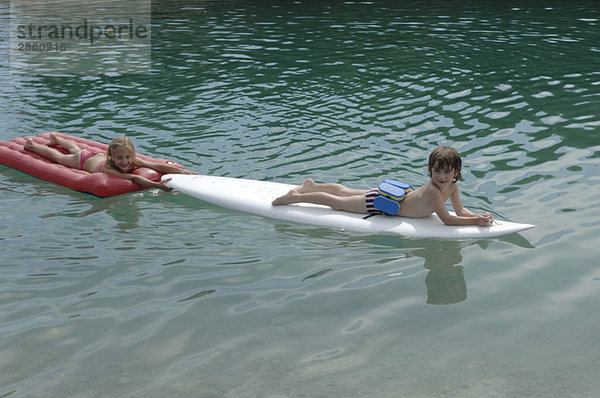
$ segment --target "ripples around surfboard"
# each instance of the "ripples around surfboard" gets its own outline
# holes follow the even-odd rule
[[[49,110],[42,118],[65,120],[72,131],[84,130],[95,139],[106,141],[116,134],[132,135],[140,148],[183,162],[203,173],[295,182],[309,174],[322,181],[337,180],[367,187],[376,184],[383,176],[396,176],[416,185],[425,182],[428,151],[436,145],[454,145],[464,156],[468,182],[479,188],[487,179],[498,186],[485,191],[511,192],[545,178],[582,169],[584,178],[591,175],[589,151],[569,153],[574,169],[565,169],[553,162],[566,155],[565,147],[577,151],[595,144],[594,130],[600,123],[595,107],[600,74],[581,57],[597,55],[599,49],[593,35],[598,23],[597,15],[583,15],[575,5],[568,23],[557,25],[531,17],[539,11],[550,15],[556,11],[549,7],[538,10],[528,7],[457,12],[448,5],[396,4],[346,4],[336,8],[326,5],[252,5],[236,8],[215,1],[194,8],[181,1],[158,5],[154,10],[153,76],[84,76],[71,79],[50,79],[41,83],[17,81],[15,87]],[[76,95],[80,100],[65,104],[60,98]]]
[[[600,122],[593,108],[599,76],[593,68],[577,63],[551,62],[581,55],[582,48],[592,56],[599,51],[590,32],[597,24],[596,18],[575,18],[566,26],[558,27],[530,21],[532,9],[511,9],[504,15],[457,16],[449,9],[436,10],[438,16],[397,7],[371,9],[372,21],[350,23],[347,13],[362,13],[358,6],[333,10],[325,6],[290,8],[255,5],[255,16],[247,18],[248,10],[186,9],[185,13],[201,13],[205,16],[200,25],[186,18],[158,21],[162,35],[167,38],[178,34],[201,39],[200,44],[160,49],[155,60],[162,73],[165,100],[157,123],[172,133],[184,151],[202,153],[194,159],[206,173],[296,181],[309,173],[323,180],[362,181],[371,186],[382,176],[400,174],[411,182],[423,181],[427,154],[434,145],[448,144],[464,150],[466,167],[478,178],[492,178],[496,172],[535,166],[560,157],[559,147],[588,147],[592,131]],[[519,175],[510,183],[517,190],[526,179],[537,180],[536,174]],[[572,106],[564,108],[565,97]],[[278,21],[285,14],[286,24]]]

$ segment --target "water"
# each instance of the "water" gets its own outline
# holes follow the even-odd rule
[[[425,183],[427,154],[436,145],[454,145],[464,157],[463,203],[475,211],[488,211],[501,218],[537,224],[534,230],[501,239],[460,242],[363,235],[272,220],[215,207],[179,194],[150,191],[105,199],[74,192],[0,166],[0,397],[107,397],[329,397],[333,396],[410,397],[593,397],[600,393],[598,344],[600,273],[597,265],[599,189],[599,12],[592,2],[525,2],[509,6],[492,2],[368,2],[267,4],[243,1],[190,3],[171,1],[153,3],[152,74],[77,75],[66,77],[10,75],[7,57],[0,58],[2,140],[54,130],[105,142],[122,133],[132,137],[140,152],[173,159],[200,173],[298,183],[306,176],[367,189],[390,175],[417,186]],[[1,51],[6,54],[9,7],[0,5]]]

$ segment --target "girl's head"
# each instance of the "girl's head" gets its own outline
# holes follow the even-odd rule
[[[463,177],[461,175],[462,161],[460,155],[454,148],[441,146],[434,149],[429,156],[428,171],[429,176],[432,177],[432,170],[436,169],[447,170],[453,170],[455,175],[454,177],[453,184]]]
[[[134,146],[131,140],[124,136],[114,139],[109,145],[107,152],[107,160],[112,167],[118,171],[125,173],[130,172],[135,166],[135,162],[136,154]]]

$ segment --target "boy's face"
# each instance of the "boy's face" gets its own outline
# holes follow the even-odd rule
[[[433,182],[437,185],[441,187],[447,186],[455,182],[458,175],[458,173],[455,169],[448,167],[443,167],[435,164],[431,171],[431,177]]]

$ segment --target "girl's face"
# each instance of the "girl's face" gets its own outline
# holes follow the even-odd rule
[[[134,157],[128,149],[124,147],[118,147],[112,151],[111,155],[111,159],[118,168],[122,171],[126,173],[130,171],[133,167]]]

